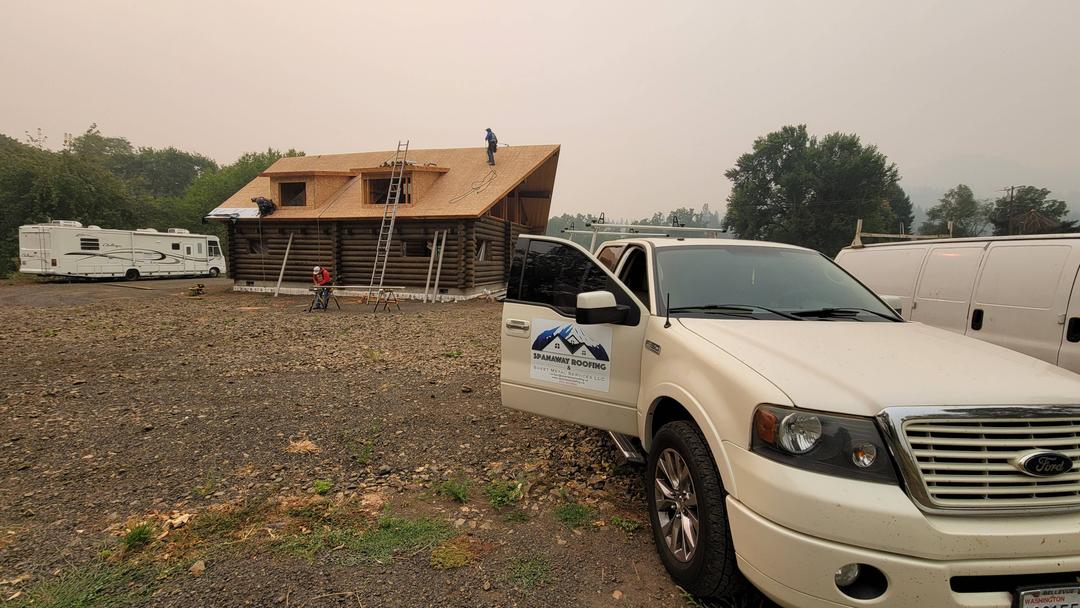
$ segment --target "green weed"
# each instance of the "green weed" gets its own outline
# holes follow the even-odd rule
[[[312,489],[316,494],[321,495],[326,495],[330,491],[333,486],[333,482],[329,480],[324,479],[320,479],[314,481],[312,485]]]
[[[57,577],[45,578],[29,587],[24,594],[10,603],[3,604],[14,608],[118,608],[135,605],[146,596],[147,588],[139,583],[139,571],[127,565],[97,562],[70,570]]]
[[[567,502],[555,508],[555,515],[557,519],[569,528],[573,529],[587,526],[591,522],[594,512],[594,508],[574,502]]]
[[[459,538],[450,540],[435,547],[432,551],[429,564],[436,569],[445,570],[463,567],[475,560],[476,554],[469,547],[467,541]]]
[[[447,497],[459,503],[463,504],[467,502],[468,498],[469,485],[467,480],[447,480],[441,483],[436,489],[437,494]]]
[[[120,542],[125,551],[134,551],[150,543],[153,539],[153,526],[149,523],[141,523],[134,526],[130,529],[121,537]]]
[[[514,481],[492,481],[485,490],[490,502],[491,506],[496,509],[501,509],[511,504],[520,500],[523,496],[522,482]]]
[[[201,483],[193,488],[192,494],[200,498],[204,498],[213,493],[215,487],[222,481],[223,477],[221,473],[216,469],[212,469],[206,472]]]
[[[550,565],[543,556],[531,556],[529,557],[520,557],[512,559],[507,574],[507,579],[521,590],[528,591],[551,580]]]
[[[519,509],[515,509],[507,512],[503,515],[503,520],[510,523],[524,523],[529,521],[530,517],[528,513]]]
[[[341,548],[347,554],[361,561],[385,562],[391,560],[396,552],[413,552],[433,547],[454,534],[445,522],[423,518],[414,520],[392,516],[383,516],[376,523],[374,528],[360,532],[347,528],[325,525],[307,534],[295,535],[284,540],[278,547],[283,551],[311,559],[321,550]]]
[[[464,355],[463,351],[455,349],[447,352],[443,352],[443,356],[447,358],[455,358],[453,359],[459,358]]]
[[[613,515],[610,520],[611,525],[631,534],[643,529],[643,524],[636,520],[628,518],[624,518],[617,515]]]

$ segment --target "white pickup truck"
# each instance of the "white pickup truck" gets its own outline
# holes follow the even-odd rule
[[[744,603],[760,592],[785,607],[879,606],[933,608],[1080,607],[1080,375],[994,345],[902,319],[878,297],[827,258],[814,251],[786,245],[734,240],[630,239],[604,243],[594,255],[572,242],[552,237],[522,236],[517,242],[503,311],[501,389],[504,406],[636,437],[645,451],[648,505],[658,553],[673,578],[691,593]]]

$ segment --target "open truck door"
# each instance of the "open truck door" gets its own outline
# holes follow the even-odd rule
[[[607,268],[581,246],[561,238],[521,235],[516,244],[503,310],[501,341],[501,401],[507,407],[596,428],[636,436],[638,400],[642,353],[648,312]]]

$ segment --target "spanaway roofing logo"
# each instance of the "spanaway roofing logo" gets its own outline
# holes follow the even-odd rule
[[[551,328],[539,334],[532,344],[532,350],[551,353],[558,353],[594,359],[601,361],[609,361],[609,356],[604,346],[590,336],[579,327],[573,324],[569,324]]]

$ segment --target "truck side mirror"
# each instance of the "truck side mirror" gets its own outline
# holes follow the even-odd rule
[[[617,305],[614,294],[609,291],[594,291],[577,294],[576,303],[576,322],[583,325],[592,324],[617,324],[625,322],[629,315],[630,309],[628,305]]]

